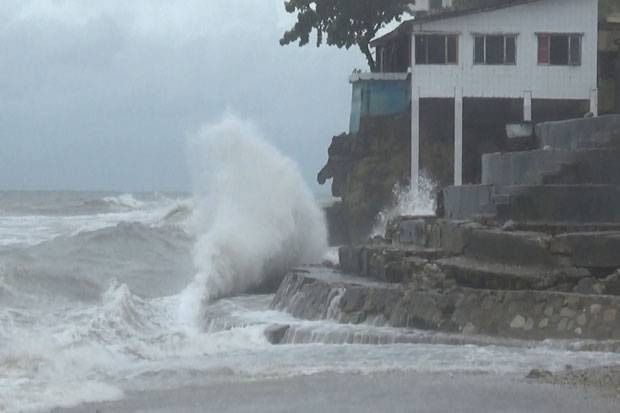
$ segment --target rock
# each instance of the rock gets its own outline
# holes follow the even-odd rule
[[[575,311],[567,307],[564,307],[560,312],[560,316],[563,317],[572,318],[576,313]]]
[[[463,329],[462,333],[465,335],[472,335],[477,333],[477,329],[472,323],[468,323]]]
[[[598,282],[594,284],[593,287],[594,294],[598,295],[605,294],[606,292],[606,288],[604,284],[599,282]]]
[[[513,231],[516,229],[516,225],[514,221],[512,220],[507,220],[502,226],[502,230],[507,231]]]
[[[525,330],[528,331],[532,330],[534,326],[534,320],[530,318],[528,318],[524,327]]]
[[[393,190],[396,184],[404,184],[408,177],[410,169],[410,118],[408,114],[370,118],[361,123],[359,132],[354,134],[345,134],[334,137],[328,151],[328,162],[316,177],[319,183],[324,184],[331,178],[332,195],[342,199],[342,208],[339,213],[346,238],[353,243],[364,241],[371,231],[378,213],[391,205],[394,197]]]
[[[554,312],[554,308],[551,306],[547,306],[545,309],[544,313],[547,317],[551,317],[552,316]]]
[[[585,314],[582,314],[578,316],[576,320],[578,325],[582,327],[586,325],[587,321],[587,318]]]
[[[620,295],[620,271],[617,271],[613,274],[612,274],[603,280],[601,283],[603,287],[604,294],[611,295]]]
[[[543,379],[552,377],[553,375],[550,371],[542,369],[532,369],[526,377],[528,379]]]
[[[558,326],[557,330],[560,332],[562,332],[566,329],[568,321],[566,318],[562,318],[559,323]]]
[[[511,328],[515,329],[519,329],[524,328],[526,324],[526,320],[523,316],[519,315],[517,315],[513,320],[510,325]]]
[[[283,338],[290,327],[289,325],[271,325],[265,329],[264,334],[269,343],[274,345],[281,344]]]
[[[575,293],[588,295],[595,294],[595,292],[594,288],[595,282],[594,278],[590,277],[588,277],[580,280],[577,284],[573,290]]]
[[[612,322],[616,321],[617,312],[616,309],[609,309],[605,311],[603,315],[603,320],[606,322]]]

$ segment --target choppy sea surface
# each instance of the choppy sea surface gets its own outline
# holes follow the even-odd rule
[[[195,278],[195,234],[191,229],[194,199],[182,194],[119,194],[62,192],[0,192],[0,411],[44,411],[57,406],[72,406],[83,402],[121,399],[126,391],[181,387],[221,376],[254,380],[326,372],[366,373],[392,370],[488,372],[498,374],[524,374],[532,368],[563,369],[566,364],[579,368],[620,362],[619,356],[609,353],[572,352],[554,342],[533,346],[455,346],[428,339],[432,333],[408,331],[409,343],[397,344],[402,331],[370,326],[346,326],[327,321],[312,322],[296,320],[284,313],[269,310],[270,295],[239,295],[210,301],[205,307],[201,328],[192,328],[179,315],[183,293]],[[265,329],[272,324],[290,324],[299,331],[299,337],[284,345],[272,346],[263,335]],[[384,343],[371,345],[358,344],[370,341]],[[368,335],[379,339],[367,340]]]

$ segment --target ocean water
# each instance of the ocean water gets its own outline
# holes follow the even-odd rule
[[[359,374],[397,370],[426,372],[465,371],[524,375],[532,368],[560,370],[570,363],[574,368],[619,363],[617,354],[571,351],[565,343],[549,342],[540,344],[479,342],[475,345],[451,345],[453,337],[414,330],[405,331],[368,325],[348,326],[326,321],[300,321],[282,312],[268,310],[272,295],[251,293],[259,286],[277,281],[288,267],[318,261],[334,253],[325,248],[325,230],[320,211],[293,164],[259,138],[251,126],[229,119],[202,131],[192,144],[194,183],[193,194],[120,194],[77,192],[0,192],[0,411],[44,411],[61,406],[73,406],[84,402],[122,399],[128,391],[172,389],[214,380],[259,380],[327,372]],[[284,345],[271,345],[264,336],[265,329],[274,324],[290,324],[293,332]]]

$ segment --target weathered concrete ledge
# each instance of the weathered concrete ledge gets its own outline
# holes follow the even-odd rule
[[[368,323],[398,327],[406,327],[470,335],[475,334],[530,340],[557,339],[571,339],[620,340],[620,296],[586,295],[548,291],[516,291],[475,289],[456,287],[443,290],[412,288],[402,284],[376,283],[326,270],[311,272],[293,272],[286,276],[272,302],[272,309],[287,311],[295,317],[312,320],[330,319],[343,323]]]

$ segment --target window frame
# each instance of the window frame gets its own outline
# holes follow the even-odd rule
[[[460,47],[459,43],[460,33],[439,33],[435,32],[425,33],[414,33],[414,42],[416,46],[415,56],[413,57],[414,65],[427,66],[433,65],[438,66],[455,66],[459,65],[459,53]],[[444,37],[444,63],[429,63],[429,44],[428,37],[433,37],[431,36]],[[421,37],[426,38],[425,43],[425,62],[418,62],[418,38]],[[455,61],[451,62],[449,58],[450,56],[450,39],[454,37],[455,53]]]
[[[584,33],[573,33],[543,32],[541,33],[536,33],[537,43],[537,63],[539,66],[562,67],[579,67],[583,66],[583,43]],[[563,37],[567,38],[567,63],[554,63],[551,62],[552,50],[551,51],[552,39],[554,37]],[[578,55],[576,60],[572,53],[576,50],[573,47],[576,40],[578,43]],[[542,38],[546,38],[546,47],[543,49],[541,47],[541,42]],[[541,59],[541,51],[545,50],[546,55],[546,59]]]
[[[473,64],[476,66],[517,66],[518,62],[518,44],[517,40],[519,35],[518,33],[472,33],[474,41],[473,56]],[[487,54],[487,37],[502,37],[503,43],[503,63],[488,63]],[[508,39],[514,39],[514,62],[507,62]],[[483,39],[483,62],[477,61],[476,44],[478,39]]]

